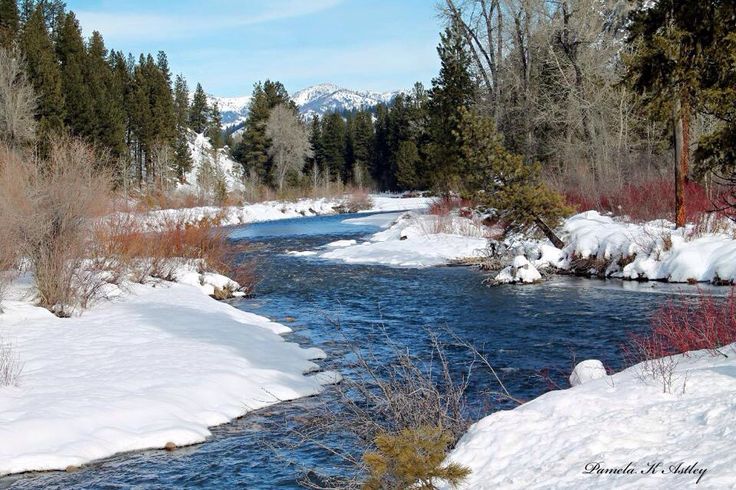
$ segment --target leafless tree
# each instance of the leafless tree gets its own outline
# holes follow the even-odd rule
[[[274,159],[275,165],[274,172],[280,191],[282,191],[285,179],[290,171],[300,172],[306,158],[310,156],[312,152],[307,129],[294,110],[285,105],[281,104],[272,109],[266,128],[266,136],[272,141],[268,152]]]
[[[13,146],[22,145],[32,141],[35,137],[36,123],[34,116],[37,100],[32,87],[26,76],[22,57],[18,48],[9,48],[0,47],[0,139]]]

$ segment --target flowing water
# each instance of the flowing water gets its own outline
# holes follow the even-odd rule
[[[549,382],[539,375],[545,370],[553,380],[563,385],[576,359],[599,358],[613,370],[622,366],[619,348],[629,333],[645,329],[650,312],[682,287],[653,283],[627,283],[569,278],[554,279],[541,285],[488,288],[482,285],[484,274],[470,267],[407,269],[337,263],[286,254],[293,250],[309,250],[341,239],[359,239],[377,230],[376,225],[345,223],[346,215],[277,221],[232,229],[231,238],[253,244],[242,260],[256,259],[262,279],[254,298],[234,300],[232,305],[287,323],[295,330],[287,339],[324,349],[329,357],[321,365],[334,370],[347,365],[351,350],[343,339],[347,337],[380,357],[387,336],[421,356],[430,354],[426,326],[441,332],[446,328],[478,347],[491,360],[512,395],[528,400],[549,390]],[[213,437],[203,444],[170,452],[145,451],[119,455],[86,466],[74,473],[36,473],[0,478],[0,488],[298,488],[299,467],[326,468],[333,462],[327,454],[310,445],[276,451],[290,441],[288,429],[299,426],[314,407],[331,396],[329,387],[324,395],[280,404],[212,429]],[[476,371],[469,391],[471,404],[482,406],[487,389],[498,389],[489,373]],[[461,367],[468,358],[466,350],[449,347],[449,358]],[[334,320],[340,320],[342,334],[335,329]]]

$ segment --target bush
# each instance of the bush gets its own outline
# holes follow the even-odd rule
[[[372,209],[373,204],[372,200],[368,192],[364,190],[356,189],[342,201],[340,208],[347,213],[355,213],[364,210]]]
[[[672,386],[673,371],[677,363],[673,356],[691,351],[706,350],[713,355],[726,355],[721,351],[724,347],[736,342],[736,289],[732,288],[728,298],[717,298],[702,291],[695,300],[681,299],[677,301],[671,300],[657,310],[651,318],[651,332],[647,335],[632,335],[623,349],[627,364],[632,365],[640,364],[644,375],[662,381],[665,392],[669,392]]]
[[[475,204],[473,201],[459,197],[444,195],[431,203],[428,209],[428,214],[440,216],[446,216],[456,209],[471,208],[475,208]]]
[[[0,338],[0,387],[7,386],[17,386],[23,367],[13,349],[11,345]]]
[[[363,455],[370,476],[363,486],[367,490],[372,490],[416,488],[430,490],[437,488],[436,484],[441,482],[449,484],[454,487],[458,485],[469,476],[471,470],[456,463],[443,464],[449,448],[454,442],[454,438],[449,432],[437,427],[420,427],[413,429],[403,429],[397,434],[381,434],[375,438],[376,450]]]
[[[89,244],[87,239],[93,220],[102,213],[108,202],[110,179],[106,173],[97,168],[94,151],[80,140],[63,137],[51,142],[48,161],[41,161],[35,157],[4,148],[0,152],[0,227],[6,234],[6,238],[17,247],[18,254],[28,261],[37,291],[39,304],[61,316],[68,315],[72,309],[84,301],[84,295],[95,289],[89,282],[98,280],[96,276],[87,274],[83,267]]]

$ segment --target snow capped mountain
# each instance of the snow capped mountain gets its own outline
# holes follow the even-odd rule
[[[208,103],[211,107],[216,101],[222,116],[223,127],[226,129],[244,122],[247,116],[251,96],[225,97],[219,97],[208,95]]]
[[[347,111],[356,110],[362,107],[371,107],[381,103],[388,103],[402,91],[384,92],[360,91],[347,89],[331,84],[325,83],[309,87],[293,93],[292,98],[306,118],[310,118],[314,115],[321,116],[327,113],[337,111]],[[222,116],[224,128],[229,128],[240,124],[246,120],[251,96],[229,97],[218,97],[210,95],[208,101],[210,105],[217,101]]]
[[[315,115],[321,116],[329,112],[357,110],[363,107],[371,107],[381,103],[388,103],[401,92],[383,92],[359,91],[342,88],[332,84],[320,84],[298,91],[291,97],[299,107],[302,114],[309,118]]]

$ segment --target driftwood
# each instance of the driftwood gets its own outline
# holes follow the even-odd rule
[[[565,247],[565,244],[545,222],[539,217],[535,217],[535,223],[541,230],[550,241],[556,248],[561,249]]]

